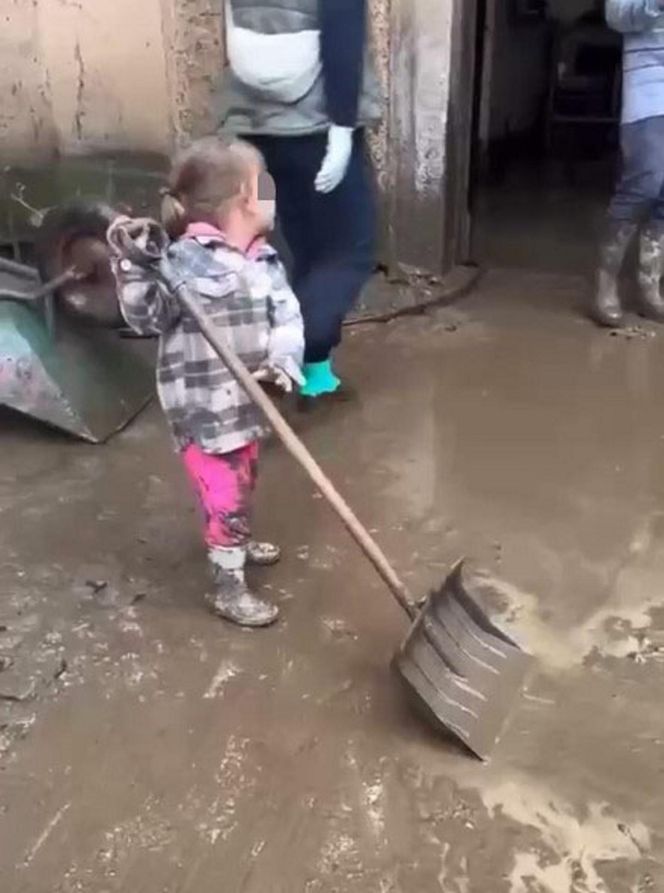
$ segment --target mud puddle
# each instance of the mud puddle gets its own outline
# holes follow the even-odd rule
[[[664,599],[662,577],[664,423],[658,410],[664,362],[658,338],[619,340],[593,330],[572,313],[580,285],[577,280],[497,273],[458,308],[419,319],[352,330],[343,356],[346,370],[361,386],[361,400],[336,415],[306,422],[304,435],[417,592],[426,592],[462,553],[481,571],[477,586],[491,588],[491,607],[538,656],[538,669],[489,765],[480,765],[428,731],[410,712],[387,666],[406,624],[324,504],[276,447],[266,450],[257,520],[258,531],[278,536],[286,551],[282,566],[255,579],[282,605],[282,624],[258,634],[241,633],[209,618],[201,601],[207,583],[194,510],[155,407],[105,449],[74,444],[13,419],[3,419],[5,455],[0,480],[0,514],[3,530],[0,654],[10,662],[0,671],[2,746],[0,781],[0,875],[7,893],[109,893],[117,891],[224,893],[368,893],[641,893],[664,889],[662,797]]]

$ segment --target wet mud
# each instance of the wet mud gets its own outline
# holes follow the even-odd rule
[[[484,766],[433,733],[410,712],[388,663],[408,625],[336,520],[279,447],[264,453],[256,530],[278,539],[286,549],[284,563],[254,579],[282,605],[283,621],[274,629],[243,633],[208,616],[202,600],[207,581],[195,510],[156,406],[106,447],[83,446],[12,416],[2,416],[0,618],[0,882],[3,893],[191,893],[435,893],[645,893],[664,889],[664,717],[660,706],[664,672],[664,417],[661,411],[664,331],[642,338],[614,338],[577,316],[584,284],[572,277],[502,272],[488,275],[477,292],[453,309],[348,332],[342,365],[361,393],[358,402],[301,423],[305,438],[418,594],[437,584],[457,557],[468,555],[492,610],[537,657],[537,670],[490,762]]]

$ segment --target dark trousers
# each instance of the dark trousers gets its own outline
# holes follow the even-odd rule
[[[277,189],[277,215],[293,259],[292,284],[301,305],[304,320],[306,345],[305,362],[323,362],[340,342],[342,322],[374,270],[376,218],[374,190],[363,133],[357,132],[353,152],[347,175],[341,185],[332,194],[324,195],[315,192],[314,182],[325,155],[327,134],[318,134],[302,137],[256,137],[251,139],[262,152]]]
[[[647,219],[664,221],[664,117],[654,117],[621,126],[622,173],[609,209],[609,216],[616,221],[640,222]]]

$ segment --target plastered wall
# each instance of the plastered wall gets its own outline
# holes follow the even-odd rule
[[[211,81],[221,66],[221,5],[215,0],[52,0],[3,0],[0,15],[0,152],[3,162],[39,158],[58,152],[118,150],[168,152],[176,135],[203,125],[209,111],[207,97]]]

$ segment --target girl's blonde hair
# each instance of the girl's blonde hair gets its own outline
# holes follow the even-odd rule
[[[263,158],[258,150],[244,141],[219,137],[206,137],[195,142],[181,152],[174,161],[169,180],[169,187],[163,191],[161,213],[164,228],[172,239],[179,238],[185,231],[189,223],[202,221],[216,224],[220,209],[239,196],[256,168],[262,170],[264,166]]]

